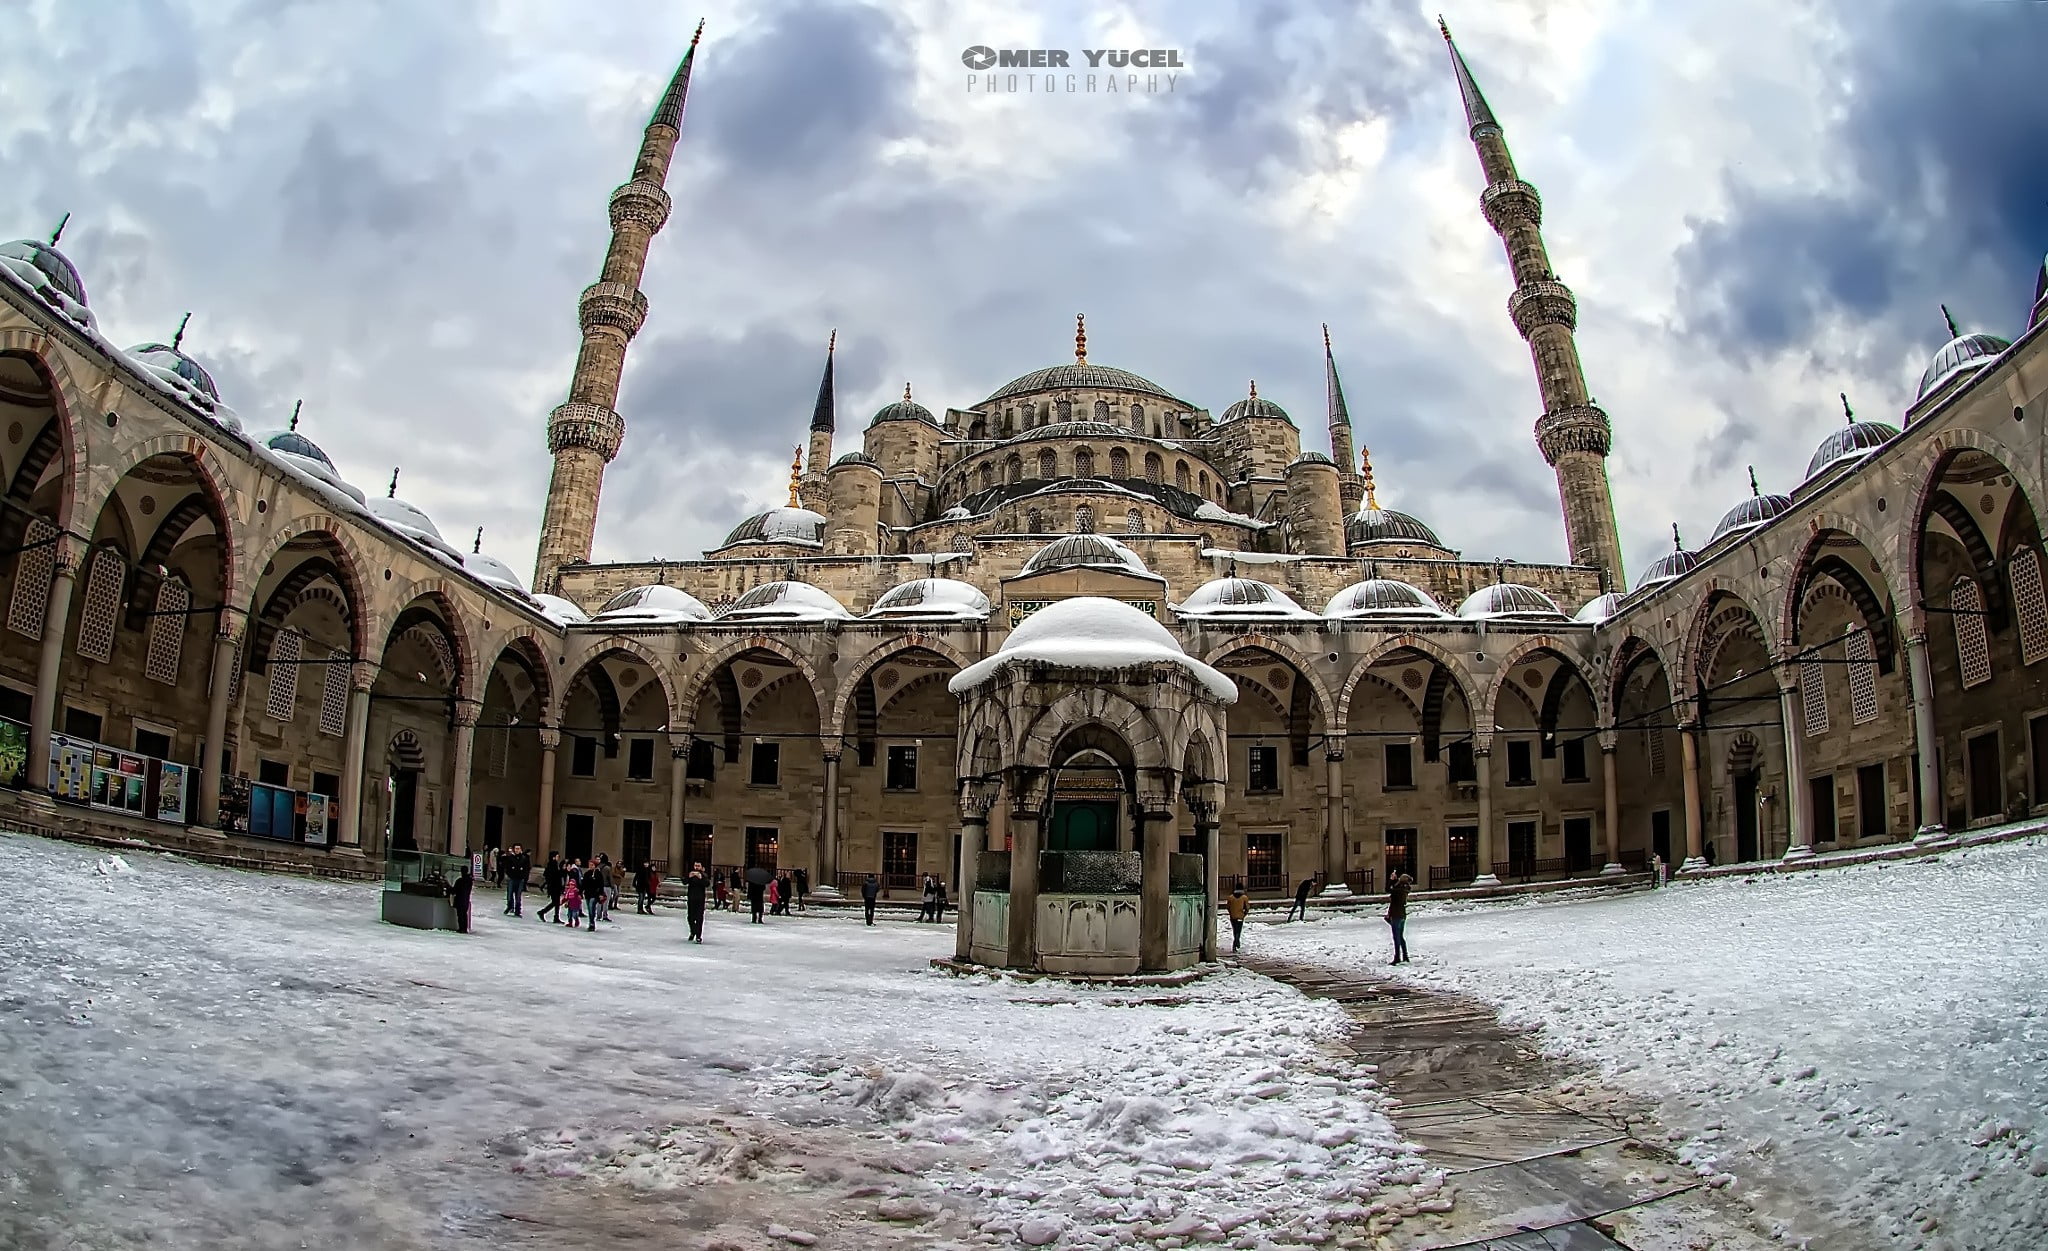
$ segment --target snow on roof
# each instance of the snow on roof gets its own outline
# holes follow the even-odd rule
[[[551,594],[539,593],[531,596],[541,613],[550,620],[563,625],[581,624],[590,621],[588,614],[572,601]]]
[[[486,584],[522,595],[526,594],[526,587],[516,572],[503,562],[485,554],[475,552],[462,555],[461,559],[464,569]]]
[[[1233,512],[1207,500],[1195,510],[1195,518],[1223,522],[1260,529],[1269,528],[1276,523],[1264,522],[1244,514]]]
[[[967,668],[950,680],[949,690],[958,695],[986,682],[1007,664],[1035,662],[1071,668],[1107,670],[1152,663],[1171,663],[1187,671],[1221,703],[1235,703],[1238,692],[1233,682],[1215,669],[1186,654],[1170,632],[1157,621],[1131,605],[1099,597],[1077,597],[1055,602],[1035,612],[1007,636],[997,653]]]
[[[592,620],[603,623],[640,624],[678,624],[683,622],[712,620],[712,614],[704,604],[686,592],[666,585],[650,584],[630,589],[615,596],[604,604]]]
[[[384,527],[410,539],[457,566],[462,565],[462,554],[446,542],[432,521],[424,512],[402,500],[389,497],[373,497],[368,503],[368,512]]]
[[[765,620],[818,621],[851,619],[852,614],[827,592],[805,583],[790,581],[777,581],[756,586],[743,594],[719,616],[721,620]]]
[[[1293,563],[1303,558],[1299,555],[1291,553],[1255,552],[1243,552],[1224,549],[1204,548],[1199,554],[1206,559],[1223,559],[1248,564],[1272,564]]]
[[[1419,587],[1396,579],[1375,578],[1352,584],[1342,589],[1328,601],[1324,611],[1326,617],[1341,619],[1372,617],[1446,617],[1450,616],[1433,597]]]
[[[1316,615],[1305,610],[1283,590],[1268,583],[1241,577],[1226,577],[1213,580],[1199,587],[1174,609],[1181,617],[1230,619],[1254,618],[1259,619],[1290,618],[1315,619]]]
[[[96,319],[82,298],[76,298],[37,260],[56,255],[53,249],[28,240],[0,246],[0,273],[26,288],[82,330],[92,331],[97,329]],[[77,295],[83,296],[83,287],[76,287]],[[69,262],[63,262],[63,270],[69,270]]]
[[[981,591],[966,582],[943,578],[922,578],[896,586],[883,594],[865,616],[872,618],[916,617],[973,620],[985,619],[990,613],[990,600]]]

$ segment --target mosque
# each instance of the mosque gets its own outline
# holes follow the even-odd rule
[[[1591,400],[1574,337],[1577,299],[1549,264],[1538,191],[1517,172],[1501,126],[1447,30],[1443,37],[1481,174],[1479,205],[1509,260],[1508,315],[1529,345],[1537,381],[1536,449],[1555,470],[1570,564],[1466,561],[1425,517],[1382,507],[1324,331],[1327,451],[1254,384],[1215,412],[1164,383],[1091,359],[1086,320],[1076,318],[1072,356],[947,403],[911,392],[842,432],[831,345],[785,504],[744,519],[700,559],[592,562],[604,470],[627,444],[618,383],[648,306],[639,278],[671,205],[664,187],[682,127],[696,40],[657,105],[629,179],[610,195],[611,245],[579,304],[582,344],[566,399],[545,423],[553,467],[532,583],[403,501],[398,477],[355,486],[292,418],[249,421],[230,408],[186,333],[122,350],[105,336],[58,238],[0,245],[0,397],[7,507],[0,511],[0,804],[57,824],[254,849],[324,873],[374,873],[389,851],[507,845],[680,864],[799,866],[827,893],[876,874],[894,892],[937,873],[956,895],[1025,890],[1069,851],[1068,876],[1144,858],[1145,888],[1368,894],[1402,871],[1426,889],[1771,859],[1957,831],[2038,811],[2048,776],[2048,628],[2039,520],[2048,400],[2048,264],[2016,339],[1950,328],[1895,422],[1842,412],[1803,469],[1753,469],[1707,537],[1626,579],[1605,469],[1615,423]],[[1005,918],[1013,963],[1050,950],[1019,906]],[[1212,945],[1179,916],[1143,958]]]

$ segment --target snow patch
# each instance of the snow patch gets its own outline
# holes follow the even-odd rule
[[[1116,669],[1134,665],[1163,662],[1183,668],[1221,702],[1235,703],[1238,691],[1233,681],[1210,666],[1187,655],[1165,627],[1131,605],[1096,597],[1077,597],[1056,602],[1035,612],[1007,636],[997,653],[965,669],[949,682],[949,690],[959,695],[989,680],[1003,667],[1022,662],[1036,662],[1083,669]]]

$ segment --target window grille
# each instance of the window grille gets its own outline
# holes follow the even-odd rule
[[[1128,534],[1140,534],[1144,532],[1144,526],[1143,515],[1139,509],[1133,508],[1127,511],[1126,528]]]
[[[1852,711],[1852,725],[1863,725],[1875,720],[1879,713],[1875,650],[1868,631],[1852,627],[1848,633],[1845,646]]]
[[[147,679],[175,686],[178,682],[183,642],[191,598],[190,590],[181,578],[173,577],[164,580],[159,586],[150,625],[145,658],[145,675]]]
[[[1830,729],[1830,723],[1825,684],[1825,667],[1818,658],[1810,657],[1800,663],[1800,683],[1806,732],[1809,736],[1824,734]]]
[[[2048,593],[2044,593],[2043,579],[2039,550],[2027,547],[2015,554],[2010,562],[2009,579],[2017,612],[2022,664],[2030,666],[2048,655]]]
[[[1043,450],[1038,455],[1038,476],[1043,479],[1051,479],[1057,476],[1057,462],[1055,453],[1050,450]]]
[[[1976,581],[1966,577],[1957,580],[1950,596],[1963,687],[1967,689],[1991,681],[1991,669],[1983,598]]]
[[[1094,476],[1094,458],[1091,450],[1085,448],[1077,450],[1074,454],[1074,476],[1086,478]]]
[[[1119,448],[1111,451],[1109,455],[1110,477],[1115,478],[1124,478],[1129,476],[1129,457],[1126,451]]]
[[[1662,729],[1645,729],[1646,747],[1652,775],[1662,776],[1666,771],[1666,748]]]
[[[322,734],[340,736],[346,732],[347,703],[350,689],[350,666],[346,653],[339,651],[327,651],[325,658],[318,729]]]
[[[24,538],[25,550],[19,554],[8,617],[8,629],[33,640],[41,640],[55,568],[54,543],[58,533],[53,523],[36,516],[27,525]]]
[[[94,553],[90,561],[76,639],[76,652],[83,658],[104,663],[112,661],[122,586],[125,576],[125,562],[118,552],[110,548],[101,548]]]
[[[1095,533],[1095,528],[1094,514],[1091,506],[1081,505],[1076,508],[1074,525],[1075,533],[1082,534]]]
[[[268,717],[281,722],[290,722],[294,715],[299,674],[299,662],[304,654],[302,637],[296,631],[282,630],[274,639],[269,664],[269,681],[265,711]]]

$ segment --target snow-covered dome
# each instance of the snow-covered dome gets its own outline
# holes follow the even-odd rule
[[[1315,618],[1279,588],[1258,580],[1232,576],[1213,580],[1197,588],[1174,610],[1182,617],[1225,619]]]
[[[211,375],[200,363],[177,346],[158,343],[145,343],[128,349],[127,356],[152,380],[165,390],[179,397],[224,427],[239,431],[241,427],[240,419],[221,402],[217,386]]]
[[[809,584],[792,581],[775,581],[757,586],[744,593],[720,615],[720,620],[841,620],[851,618],[852,614],[827,592]]]
[[[1143,575],[1150,574],[1141,558],[1131,549],[1114,538],[1098,533],[1068,535],[1042,548],[1027,561],[1021,572],[1026,575],[1072,568],[1110,568]]]
[[[544,615],[559,624],[570,625],[588,622],[590,617],[581,607],[566,599],[552,594],[536,593],[530,597]]]
[[[318,462],[331,470],[335,468],[333,461],[318,445],[301,433],[294,427],[257,433],[250,436],[251,440],[277,453],[291,455]]]
[[[1343,619],[1385,617],[1446,617],[1450,616],[1433,597],[1419,587],[1399,580],[1374,578],[1349,585],[1331,598],[1324,610],[1324,617]]]
[[[1302,465],[1328,465],[1334,467],[1335,463],[1327,454],[1313,450],[1307,450],[1300,453],[1298,457],[1286,467],[1290,471]]]
[[[342,479],[332,461],[320,447],[293,428],[258,433],[250,436],[255,446],[268,452],[272,458],[302,477],[311,479],[329,493],[340,493],[360,508],[367,506],[367,497],[361,490]]]
[[[1613,592],[1608,592],[1591,600],[1574,615],[1573,620],[1581,623],[1594,624],[1604,621],[1615,614],[1620,604],[1621,596]]]
[[[810,546],[821,546],[827,519],[819,513],[799,507],[784,506],[772,509],[744,520],[730,532],[721,546],[731,546],[739,544],[794,544]]]
[[[1852,421],[1845,426],[1834,429],[1817,448],[1810,461],[1805,480],[1811,480],[1835,465],[1859,461],[1899,435],[1899,429],[1885,423]]]
[[[12,276],[75,324],[87,329],[96,328],[96,319],[88,308],[85,290],[76,269],[53,245],[34,240],[14,240],[0,245],[0,272]]]
[[[485,553],[473,552],[460,557],[465,570],[488,585],[523,596],[527,593],[522,578],[509,566]]]
[[[970,520],[974,515],[967,507],[956,505],[941,513],[938,519],[944,521]]]
[[[1470,596],[1459,606],[1456,616],[1470,620],[1484,619],[1548,621],[1568,620],[1567,616],[1548,595],[1538,589],[1524,584],[1500,583],[1481,589]]]
[[[712,613],[696,598],[677,588],[657,584],[636,587],[621,593],[606,602],[590,620],[607,624],[673,624],[712,620]]]
[[[991,605],[988,597],[969,583],[948,578],[924,578],[902,583],[880,596],[865,616],[890,618],[905,617],[981,620],[989,615]]]
[[[1923,374],[1916,393],[1916,401],[1925,399],[1949,384],[1977,371],[1988,365],[2012,346],[2009,341],[1989,334],[1956,335],[1938,351]]]
[[[1217,670],[1186,654],[1170,632],[1156,620],[1131,605],[1099,597],[1077,597],[1055,602],[1036,611],[1011,632],[995,654],[965,669],[952,679],[948,688],[957,695],[982,684],[1007,665],[1034,662],[1079,669],[1112,669],[1164,661],[1185,669],[1222,703],[1236,702],[1237,686]]]
[[[1420,544],[1442,548],[1443,544],[1431,528],[1415,516],[1394,510],[1367,506],[1352,515],[1346,523],[1347,547],[1377,543],[1400,544]]]
[[[461,553],[448,544],[429,517],[420,509],[394,496],[372,498],[367,503],[371,515],[386,527],[426,547],[456,564],[462,561]]]

